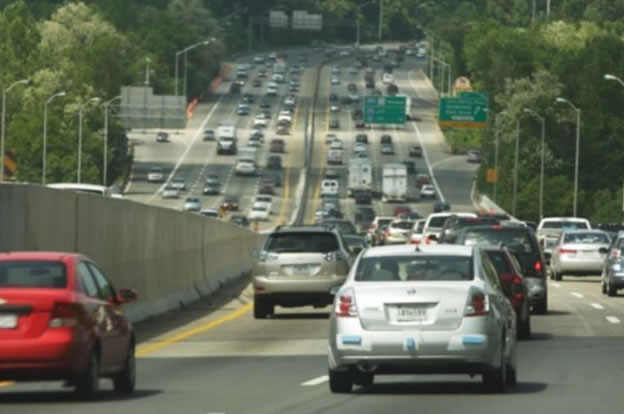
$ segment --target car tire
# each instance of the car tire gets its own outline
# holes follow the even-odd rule
[[[527,314],[526,320],[518,322],[518,326],[517,333],[518,339],[525,340],[530,339],[531,333],[531,321],[530,314]]]
[[[129,394],[134,393],[136,381],[136,367],[135,348],[134,343],[131,343],[126,359],[123,370],[114,377],[113,378],[113,384],[115,392],[123,394]]]
[[[353,383],[350,372],[335,371],[329,370],[329,388],[332,393],[350,393],[353,387]]]
[[[490,393],[504,393],[506,385],[507,379],[506,372],[507,374],[507,364],[504,357],[504,348],[505,340],[503,339],[501,343],[500,358],[500,366],[497,368],[483,372],[482,377],[482,381],[485,392]]]
[[[553,276],[555,281],[561,281],[563,278],[563,274],[559,272],[554,272],[553,270]]]
[[[274,304],[269,301],[265,298],[259,297],[254,297],[254,319],[265,319],[274,313]]]
[[[99,359],[95,351],[90,354],[88,363],[84,370],[76,379],[76,395],[82,400],[92,400],[96,399],[99,389]]]
[[[357,374],[353,375],[353,384],[363,387],[368,387],[374,384],[374,374],[372,373],[358,372]]]
[[[601,291],[603,295],[606,295],[607,293],[607,287],[605,281],[604,283],[604,279],[602,279],[601,282]]]
[[[543,297],[545,298],[543,299],[534,306],[535,313],[542,315],[544,315],[548,313],[548,304],[547,297]]]
[[[507,372],[506,373],[506,385],[509,386],[513,386],[517,385],[517,373],[516,368],[515,368],[510,364],[508,364],[506,368]]]
[[[607,293],[609,297],[613,297],[617,296],[617,290],[611,283],[607,283]]]

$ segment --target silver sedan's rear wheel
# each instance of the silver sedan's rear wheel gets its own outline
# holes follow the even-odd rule
[[[482,376],[482,380],[483,386],[485,391],[489,393],[504,393],[507,381],[507,365],[504,356],[504,347],[505,341],[503,340],[501,344],[500,359],[500,366],[492,370],[487,371],[483,372]]]
[[[351,393],[353,386],[353,381],[351,375],[348,371],[343,372],[341,371],[335,371],[329,370],[329,385],[331,393]]]

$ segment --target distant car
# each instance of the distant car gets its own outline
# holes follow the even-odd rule
[[[227,196],[223,201],[221,205],[221,206],[224,210],[231,211],[238,211],[239,209],[239,200],[237,197],[233,196]]]
[[[329,97],[329,101],[332,102],[338,102],[339,100],[339,98],[337,94],[335,93],[330,93]]]
[[[330,179],[336,179],[340,178],[340,171],[336,169],[327,169],[325,173],[325,178]]]
[[[409,156],[412,157],[419,158],[423,156],[422,147],[419,145],[411,145],[409,148]]]
[[[424,235],[423,231],[426,220],[424,219],[417,219],[414,223],[411,234],[408,240],[408,244],[419,245],[423,240]]]
[[[217,183],[212,183],[208,184],[205,184],[203,191],[202,191],[204,195],[219,195],[221,191],[220,190],[220,185]]]
[[[280,156],[278,155],[270,155],[267,160],[267,168],[272,169],[281,169],[282,167],[282,160]]]
[[[165,178],[164,169],[160,167],[152,167],[148,173],[147,177],[147,181],[153,183],[158,183],[163,182]]]
[[[344,96],[340,99],[340,103],[344,105],[350,105],[352,102],[350,96],[346,95],[348,96]]]
[[[476,149],[472,149],[467,152],[467,161],[471,163],[480,163],[481,160],[480,155],[480,151]]]
[[[360,236],[350,235],[343,235],[343,239],[346,243],[348,248],[352,253],[356,255],[360,253],[360,252],[368,247],[368,244],[366,238]]]
[[[372,204],[372,192],[368,190],[354,190],[352,194],[356,205],[368,205]]]
[[[415,179],[415,184],[416,188],[420,188],[425,185],[431,184],[431,182],[430,177],[426,174],[417,174],[416,178]]]
[[[366,126],[363,120],[362,119],[358,119],[355,123],[355,128],[359,129],[363,129]]]
[[[195,212],[199,212],[201,209],[201,200],[197,197],[187,197],[184,201],[183,205],[183,209],[184,211]]]
[[[206,217],[213,218],[219,218],[219,214],[217,210],[213,208],[205,208],[200,210],[199,215]]]
[[[270,152],[275,153],[284,153],[285,151],[285,141],[282,139],[272,139],[270,143]]]
[[[368,151],[368,147],[365,143],[357,142],[356,143],[353,147],[353,152],[355,153],[362,152],[366,152]]]
[[[423,185],[420,190],[420,194],[421,198],[428,198],[435,199],[436,197],[436,190],[434,186],[430,184],[426,184],[428,185]]]
[[[242,215],[232,215],[230,218],[230,222],[234,223],[242,227],[249,227],[250,223],[249,219],[246,216]]]
[[[340,112],[340,106],[336,104],[332,104],[330,107],[330,112],[337,113],[335,112]]]
[[[607,250],[611,242],[609,236],[606,232],[599,230],[574,230],[563,232],[558,242],[554,247],[550,262],[551,274],[551,278],[555,280],[562,280],[564,275],[584,276],[599,275],[603,275],[603,265],[605,258],[604,252]]]
[[[205,141],[214,141],[216,138],[215,131],[212,129],[206,129],[204,130],[203,139]]]
[[[165,199],[175,199],[179,198],[180,194],[180,190],[170,185],[169,185],[163,189],[162,194],[162,198]]]
[[[255,87],[262,87],[262,80],[260,79],[256,79],[252,82],[252,86]]]
[[[281,135],[287,135],[290,133],[290,129],[288,125],[281,124],[277,126],[276,130],[276,134]]]
[[[336,134],[330,133],[331,134],[326,134],[325,141],[326,144],[331,144],[334,140],[338,140],[338,138]]]
[[[412,161],[403,161],[403,165],[405,165],[407,169],[407,173],[410,174],[415,174],[416,172],[416,166],[414,162]]]
[[[340,123],[338,119],[332,119],[331,121],[330,119],[329,128],[332,129],[339,129],[340,127]]]
[[[393,215],[394,217],[398,217],[406,214],[411,212],[411,211],[410,207],[406,206],[397,206],[399,207],[395,207],[393,211]]]
[[[183,191],[187,190],[186,189],[186,184],[184,179],[180,177],[177,177],[172,180],[171,185],[173,188]]]
[[[334,85],[339,85],[340,83],[340,79],[338,77],[334,76],[331,79],[331,84]]]
[[[624,232],[620,231],[611,239],[613,240],[608,248],[602,248],[600,251],[605,257],[601,279],[601,287],[602,293],[612,297],[617,295],[618,290],[624,288],[624,277],[622,269],[624,269]]]
[[[261,203],[254,203],[251,208],[248,214],[248,219],[251,221],[268,221],[270,217],[268,208],[265,204]]]
[[[136,379],[135,360],[135,331],[122,306],[138,300],[137,291],[130,289],[116,289],[100,267],[88,257],[76,253],[40,252],[13,252],[0,254],[0,294],[2,301],[0,308],[0,332],[2,347],[0,363],[0,377],[4,381],[38,381],[65,380],[67,385],[75,387],[78,398],[92,400],[98,398],[100,377],[112,378],[114,391],[122,395],[134,392]],[[121,272],[112,276],[120,281]]]
[[[386,84],[390,84],[392,83],[394,79],[392,74],[388,73],[384,73],[382,76],[382,82]]]
[[[156,141],[159,142],[167,142],[169,139],[169,134],[163,131],[159,131],[156,136]]]
[[[254,119],[253,124],[253,128],[265,128],[267,125],[268,124],[267,117],[263,115],[259,115]]]
[[[274,194],[274,184],[273,180],[269,179],[264,179],[264,178],[259,181],[258,186],[258,193],[261,194],[266,194],[270,195]]]
[[[438,201],[434,204],[433,211],[435,213],[437,213],[450,211],[451,207],[449,203],[444,201]]]
[[[392,144],[392,136],[387,134],[385,134],[381,136],[380,141],[381,144]]]
[[[412,229],[416,221],[400,219],[394,219],[388,226],[385,232],[384,239],[384,244],[403,244],[407,243],[411,235]]]
[[[394,148],[392,144],[382,144],[381,147],[381,153],[385,155],[393,155],[394,153]]]
[[[355,140],[356,143],[361,143],[368,144],[368,138],[367,134],[361,133],[360,133],[356,135]]]

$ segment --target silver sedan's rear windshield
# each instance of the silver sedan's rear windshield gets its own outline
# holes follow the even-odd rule
[[[355,280],[365,282],[420,281],[468,281],[474,278],[471,257],[446,255],[412,255],[408,256],[391,256],[365,257],[360,260],[356,271]]]
[[[566,243],[594,244],[609,244],[610,241],[607,235],[603,233],[589,232],[581,232],[579,233],[569,233],[565,234],[563,242]]]
[[[290,233],[274,234],[270,236],[266,246],[266,251],[274,253],[327,253],[339,250],[340,246],[336,237],[333,233],[314,233],[310,232],[298,233]]]

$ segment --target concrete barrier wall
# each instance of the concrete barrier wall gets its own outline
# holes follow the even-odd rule
[[[252,251],[262,243],[263,236],[229,223],[192,214],[123,200],[27,185],[0,184],[0,251],[35,250],[46,250],[80,252],[93,259],[103,270],[116,287],[137,288],[141,300],[126,307],[129,316],[136,321],[187,304],[213,292],[225,282],[248,272],[253,264]]]

